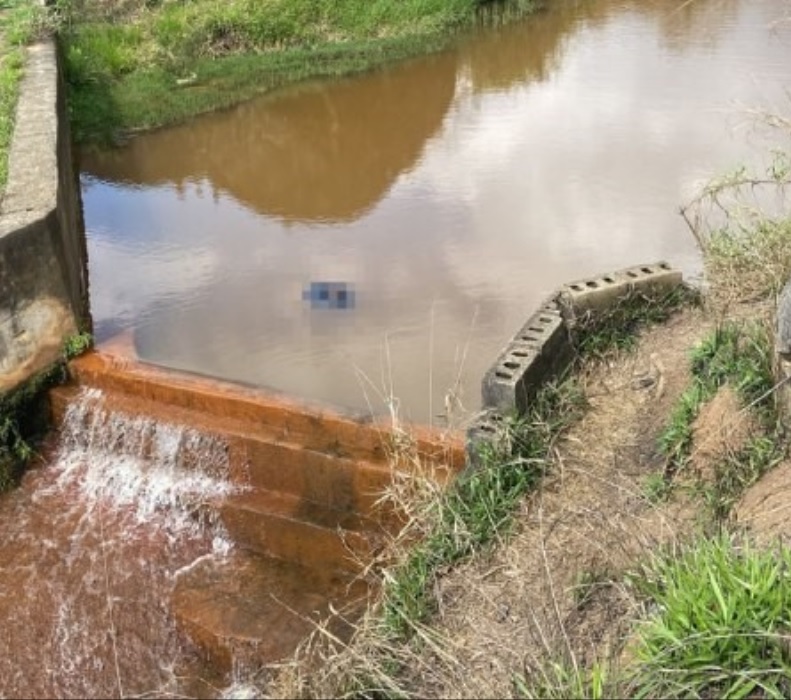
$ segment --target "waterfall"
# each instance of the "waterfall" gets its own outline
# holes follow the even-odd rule
[[[184,685],[184,675],[201,676],[198,652],[176,627],[169,611],[170,595],[178,575],[206,557],[225,557],[231,546],[211,504],[239,489],[230,479],[228,447],[224,440],[188,428],[114,410],[100,390],[83,389],[67,410],[57,448],[44,465],[28,471],[20,487],[0,499],[0,610],[4,634],[0,636],[0,697],[98,697],[206,693],[206,687]]]

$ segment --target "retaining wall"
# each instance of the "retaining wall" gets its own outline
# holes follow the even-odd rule
[[[574,332],[581,324],[593,322],[605,315],[616,305],[629,298],[659,299],[683,284],[682,274],[663,261],[655,264],[641,265],[563,285],[549,296],[510,341],[484,376],[482,383],[483,410],[467,430],[467,462],[473,467],[479,464],[482,446],[496,441],[503,432],[501,428],[506,415],[514,413],[521,415],[527,414],[531,402],[543,384],[565,374],[575,357]]]
[[[29,47],[16,115],[16,125],[9,155],[9,178],[0,209],[0,395],[15,388],[59,359],[63,341],[78,330],[89,330],[87,275],[87,256],[78,176],[73,158],[65,100],[65,89],[55,40],[51,39]]]

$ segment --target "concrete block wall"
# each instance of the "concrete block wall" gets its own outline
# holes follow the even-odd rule
[[[9,179],[0,207],[0,394],[12,390],[59,359],[62,341],[79,330],[89,330],[87,256],[78,177],[73,158],[65,100],[65,90],[55,41],[51,39],[29,47],[9,156]]]
[[[573,324],[581,318],[604,314],[619,302],[632,295],[640,295],[650,298],[656,298],[671,291],[682,283],[682,274],[665,262],[640,265],[563,285],[556,293],[563,316],[567,324]]]
[[[526,412],[528,404],[541,384],[564,370],[570,361],[572,349],[559,304],[554,298],[550,298],[533,314],[500,354],[495,362],[485,375],[482,383],[483,405],[487,408],[492,408],[505,412],[514,409],[521,414]]]
[[[636,296],[648,299],[659,299],[683,284],[682,274],[663,261],[629,268],[565,284],[548,297],[509,342],[484,376],[482,383],[482,411],[467,429],[466,448],[468,467],[480,466],[483,445],[497,446],[503,435],[504,417],[512,413],[523,415],[527,413],[531,402],[544,384],[563,375],[574,360],[573,330],[581,321],[603,316],[616,305],[629,298]]]

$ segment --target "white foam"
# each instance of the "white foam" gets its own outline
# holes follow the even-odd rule
[[[217,551],[227,550],[229,543],[219,528],[212,504],[241,488],[229,480],[228,445],[219,437],[203,434],[187,427],[159,422],[147,417],[133,416],[107,410],[102,392],[87,388],[67,409],[56,466],[61,472],[54,487],[62,490],[78,488],[91,511],[99,506],[125,510],[140,524],[158,524],[175,533],[208,525],[218,530],[214,547]]]

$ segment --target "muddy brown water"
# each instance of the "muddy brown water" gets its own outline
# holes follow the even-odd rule
[[[701,267],[695,244],[677,211],[706,177],[759,158],[759,139],[746,108],[788,110],[783,90],[791,73],[791,25],[785,0],[698,0],[694,2],[558,1],[545,13],[526,22],[470,36],[448,51],[349,79],[308,83],[177,127],[137,137],[122,149],[82,155],[82,183],[89,239],[92,306],[99,338],[133,326],[140,355],[156,363],[271,387],[293,394],[382,414],[395,407],[407,419],[442,423],[449,407],[455,420],[479,406],[481,374],[539,301],[563,281],[664,258],[693,276]],[[339,282],[354,290],[354,308],[310,308],[302,293],[313,282]]]
[[[477,33],[448,51],[352,79],[309,83],[178,127],[140,136],[115,151],[82,154],[83,193],[89,241],[92,310],[100,340],[131,328],[139,355],[154,363],[272,387],[288,393],[385,414],[391,407],[414,420],[443,422],[448,391],[474,411],[483,370],[543,296],[564,280],[663,257],[694,276],[700,257],[676,210],[702,179],[742,162],[756,162],[763,147],[742,107],[785,109],[791,58],[788,3],[780,0],[613,1],[557,2],[549,11],[523,24]],[[195,526],[190,505],[227,486],[211,447],[179,426],[143,426],[162,449],[142,459],[111,426],[133,437],[137,419],[109,417],[98,434],[78,430],[27,476],[20,489],[0,498],[0,608],[0,697],[219,694],[227,677],[195,691],[179,682],[179,675],[204,675],[197,653],[175,626],[167,602],[177,578],[197,562],[222,557],[228,544],[210,522]],[[346,308],[312,308],[302,293],[313,281],[347,284]],[[207,451],[203,476],[192,481],[178,469],[175,448],[193,439]],[[450,400],[453,416],[464,413]]]

